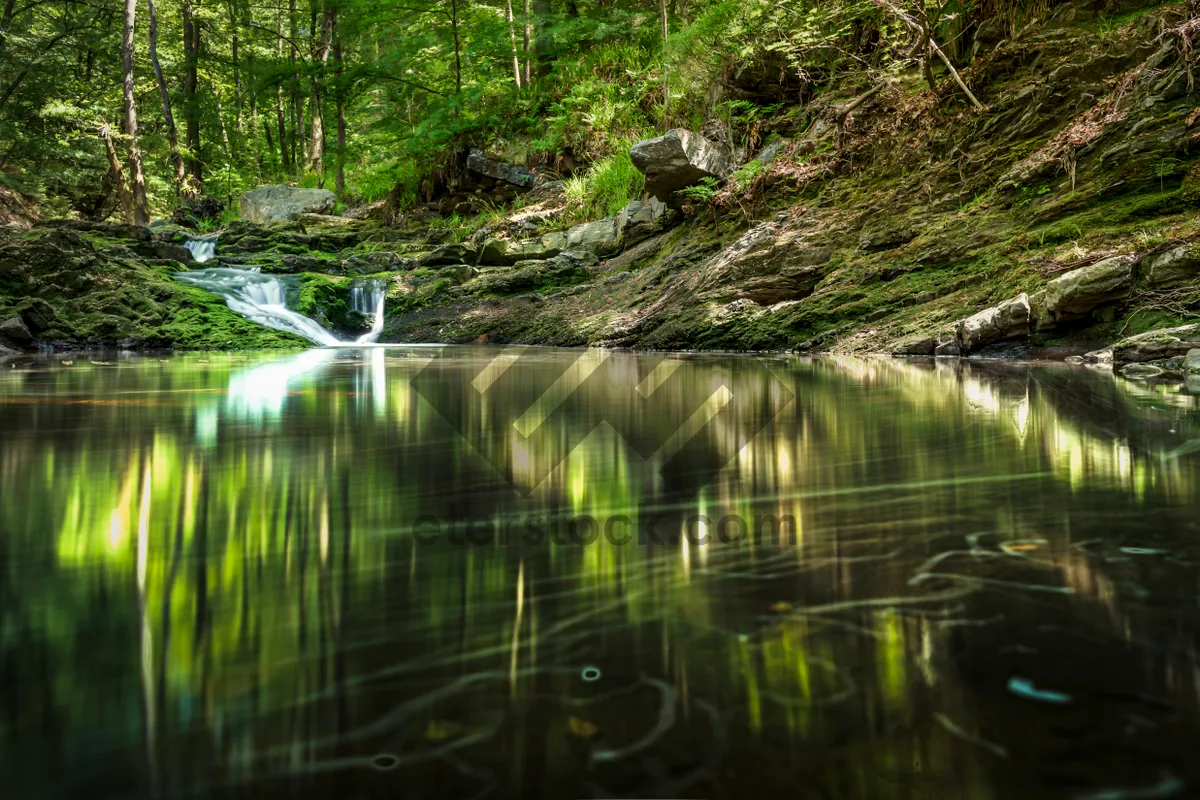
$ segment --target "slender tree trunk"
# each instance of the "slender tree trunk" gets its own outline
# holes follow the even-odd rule
[[[263,118],[263,125],[268,152],[274,150],[275,145],[271,130],[271,126],[267,118]]]
[[[303,111],[303,99],[301,91],[299,70],[294,67],[293,72],[292,97],[293,107],[294,129],[292,135],[292,161],[294,168],[294,174],[299,174],[302,162],[307,162],[308,156],[308,140],[305,135]],[[300,54],[298,48],[298,24],[296,4],[296,0],[289,0],[290,37],[291,41],[291,58],[294,66],[299,60]]]
[[[337,139],[335,189],[340,198],[345,192],[345,177],[344,173],[346,140],[345,93],[342,83],[343,73],[343,53],[338,24],[337,8],[333,7],[332,37],[336,66],[334,91],[336,100],[337,122]]]
[[[288,150],[283,85],[281,81],[277,86],[276,93],[276,110],[279,146],[282,170],[291,166],[288,155]],[[277,58],[282,62],[283,58],[284,36],[284,23],[282,10],[280,10],[278,22]]]
[[[192,0],[182,0],[185,67],[185,92],[186,148],[188,152],[188,185],[185,193],[199,195],[202,191],[202,159],[200,135],[198,90],[198,63],[200,44],[200,25],[196,17]]]
[[[131,191],[133,202],[132,214],[128,221],[138,225],[146,225],[149,221],[149,217],[143,164],[137,136],[137,120],[135,98],[133,68],[133,47],[136,18],[137,0],[125,0],[122,51],[123,83],[123,104],[124,122],[129,143],[129,160],[132,186]]]
[[[532,25],[531,0],[524,0],[524,19],[523,42],[523,50],[525,58],[524,67],[524,85],[529,87],[532,77],[532,54],[531,49]]]
[[[314,31],[313,64],[314,71],[310,86],[310,112],[311,118],[310,139],[310,166],[319,176],[319,185],[324,186],[324,165],[323,160],[325,150],[323,116],[324,72],[331,52],[332,17],[333,9],[327,5],[322,13],[319,31]]]
[[[243,130],[243,96],[241,81],[241,71],[239,55],[239,22],[236,0],[229,0],[228,5],[229,22],[231,27],[231,57],[234,86],[235,124],[234,128],[235,132],[234,140],[235,150],[240,150],[240,141]]]
[[[172,111],[168,89],[157,53],[157,16],[154,0],[148,0],[149,24],[149,54],[158,85],[163,107],[164,122],[167,128],[172,163],[177,192],[183,193],[186,182],[186,173],[182,157],[179,150],[178,134]]]
[[[506,0],[506,11],[509,30],[512,54],[514,82],[517,92],[521,92],[522,84],[520,57],[516,38],[515,21],[513,9],[512,0]]]
[[[99,135],[104,144],[106,156],[109,163],[112,178],[122,210],[122,217],[127,221],[133,217],[134,211],[134,201],[125,178],[124,171],[113,142],[111,128],[106,124],[100,125]]]

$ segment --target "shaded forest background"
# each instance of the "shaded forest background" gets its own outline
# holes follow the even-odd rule
[[[1047,0],[976,0],[898,4],[884,0],[388,0],[0,0],[0,183],[37,200],[43,216],[122,217],[141,223],[197,196],[212,196],[232,207],[238,194],[259,184],[285,182],[333,189],[347,206],[388,198],[396,208],[429,201],[454,180],[466,146],[481,146],[502,158],[576,180],[574,195],[600,214],[639,193],[641,178],[627,157],[629,144],[673,126],[702,129],[742,150],[760,146],[772,129],[804,127],[803,106],[839,76],[855,73],[865,90],[895,72],[915,70],[951,104],[976,103],[953,69],[970,61],[972,42],[981,30],[995,38],[1047,9]]]

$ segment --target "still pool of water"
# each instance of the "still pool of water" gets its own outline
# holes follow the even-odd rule
[[[510,348],[374,347],[268,354],[8,360],[0,368],[0,773],[9,797],[576,798],[1147,798],[1200,796],[1200,670],[1200,403],[1184,389],[1147,386],[1077,366],[637,354]]]

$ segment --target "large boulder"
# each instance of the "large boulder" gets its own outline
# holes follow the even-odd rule
[[[26,345],[33,341],[33,337],[20,317],[15,316],[0,322],[0,341],[6,341],[18,345]]]
[[[617,252],[621,249],[619,218],[615,216],[601,219],[597,221],[574,226],[567,231],[567,249],[579,249],[588,250],[599,256],[607,256]]]
[[[1159,254],[1146,260],[1142,267],[1146,285],[1152,288],[1159,288],[1182,283],[1200,276],[1200,246],[1182,246]]]
[[[447,244],[441,246],[417,259],[416,265],[420,267],[447,266],[469,263],[474,265],[479,255],[473,248],[462,244]]]
[[[539,182],[539,177],[523,167],[499,160],[489,158],[481,151],[477,149],[471,149],[468,154],[466,165],[468,171],[522,188],[531,188]]]
[[[291,187],[283,185],[272,185],[263,187],[243,193],[240,199],[241,214],[244,219],[257,224],[293,220],[302,214],[329,214],[333,211],[336,201],[336,195],[329,190]]]
[[[19,305],[19,312],[21,319],[30,331],[39,334],[51,327],[58,315],[48,302],[41,298],[28,298]]]
[[[543,260],[552,258],[562,252],[567,247],[567,238],[564,233],[555,232],[533,239],[519,240],[492,238],[486,240],[480,249],[479,260],[480,265],[499,266],[511,265],[522,260]]]
[[[960,334],[963,352],[971,352],[985,345],[1027,335],[1029,331],[1031,312],[1029,296],[1023,293],[1017,297],[980,312],[963,321]]]
[[[726,146],[717,144],[694,132],[683,129],[674,129],[661,136],[637,142],[631,149],[630,155],[635,167],[646,176],[645,187],[648,193],[665,203],[673,192],[696,184],[705,178],[723,179],[733,171],[732,155]]]
[[[1186,353],[1184,365],[1185,374],[1190,375],[1200,375],[1200,349],[1191,349]]]
[[[1105,350],[1087,354],[1084,359],[1102,363],[1110,360],[1115,365],[1156,361],[1179,357],[1186,357],[1189,352],[1200,347],[1200,324],[1193,324],[1167,329],[1162,329],[1129,337],[1118,342]]]
[[[652,196],[647,200],[632,200],[617,216],[617,226],[622,249],[630,247],[655,235],[673,226],[681,216],[678,211],[671,209],[657,198]]]
[[[790,229],[773,221],[757,225],[711,259],[705,267],[697,294],[701,299],[725,302],[746,299],[764,305],[809,297],[826,274],[833,251],[833,247],[808,240],[808,232],[802,229]]]
[[[439,269],[436,274],[437,278],[451,280],[455,285],[460,285],[470,280],[476,273],[474,268],[465,264],[458,264],[445,266]]]
[[[1093,265],[1073,270],[1055,278],[1036,297],[1034,314],[1042,328],[1050,324],[1078,318],[1101,305],[1126,298],[1130,291],[1133,280],[1133,260],[1123,255],[1102,260]]]

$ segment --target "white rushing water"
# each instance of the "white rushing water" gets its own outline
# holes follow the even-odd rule
[[[217,240],[215,237],[187,241],[184,246],[191,252],[195,260],[202,263],[212,259],[215,255],[216,244]]]
[[[376,342],[383,329],[386,286],[383,281],[370,281],[352,287],[350,300],[352,309],[372,318],[371,330],[353,340],[342,340],[313,320],[286,307],[286,287],[279,278],[259,273],[256,268],[251,270],[223,267],[214,267],[178,273],[176,278],[224,297],[230,308],[242,316],[265,326],[297,334],[319,345],[364,344]],[[216,236],[209,238],[191,240],[185,243],[197,262],[205,262],[215,257]]]
[[[208,268],[176,274],[178,279],[222,296],[233,311],[261,325],[297,334],[319,345],[331,346],[343,343],[332,333],[313,320],[287,308],[285,303],[286,289],[282,282],[276,277],[246,270],[230,268]]]
[[[369,287],[355,286],[351,292],[351,306],[353,310],[366,315],[371,315],[373,319],[371,331],[357,338],[356,343],[372,343],[376,341],[382,331],[384,322],[385,284],[381,281],[372,281]]]

